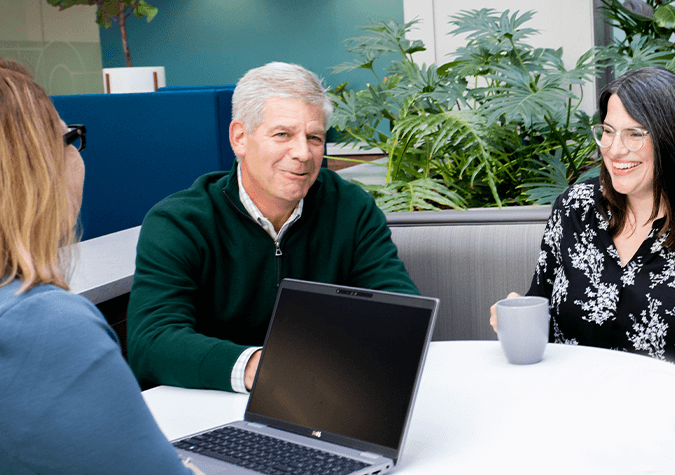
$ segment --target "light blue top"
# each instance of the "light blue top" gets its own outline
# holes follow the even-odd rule
[[[116,335],[97,308],[86,299],[51,285],[41,285],[26,293],[15,295],[22,282],[16,281],[0,289],[0,473],[23,474],[115,475],[124,474],[192,474],[191,470],[183,466],[175,450],[162,434],[145,404],[136,380],[122,356]]]

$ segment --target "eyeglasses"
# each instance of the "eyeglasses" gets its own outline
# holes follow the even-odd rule
[[[594,125],[590,128],[592,129],[594,138],[599,147],[604,148],[608,148],[614,143],[615,136],[619,135],[624,146],[630,151],[635,152],[641,149],[645,143],[645,139],[649,132],[635,127],[626,128],[619,132],[614,130],[610,125]]]
[[[63,136],[65,146],[72,145],[79,151],[84,150],[86,145],[86,127],[83,125],[67,125],[68,130]]]

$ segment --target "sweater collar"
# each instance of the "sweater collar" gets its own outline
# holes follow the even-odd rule
[[[244,213],[248,214],[239,197],[239,188],[237,175],[238,171],[239,163],[235,162],[231,170],[222,179],[220,184],[223,193],[227,196],[228,200]],[[314,208],[318,199],[319,192],[323,186],[323,177],[325,170],[321,169],[317,178],[313,185],[309,189],[307,194],[304,199],[303,210],[303,215]]]

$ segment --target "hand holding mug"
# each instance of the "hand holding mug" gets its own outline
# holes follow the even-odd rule
[[[494,330],[496,334],[498,332],[497,325],[497,318],[496,307],[496,303],[491,306],[490,311],[491,315],[490,319],[490,323],[493,328],[493,330]],[[516,292],[512,292],[508,294],[506,298],[510,298],[519,297],[521,295]]]

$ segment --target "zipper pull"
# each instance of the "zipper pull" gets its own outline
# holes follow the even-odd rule
[[[278,257],[282,256],[282,252],[280,248],[280,243],[277,241],[274,242],[275,246],[275,256]]]

